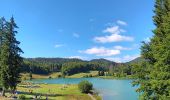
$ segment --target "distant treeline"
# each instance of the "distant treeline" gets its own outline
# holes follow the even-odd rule
[[[59,58],[25,58],[24,61],[22,68],[21,66],[21,71],[24,72],[31,72],[37,74],[48,74],[54,72],[59,72],[59,71],[63,73],[63,75],[69,75],[81,72],[86,72],[92,70],[107,70],[109,65],[114,65],[118,64],[116,63],[102,59],[98,59],[90,61],[84,61],[79,59],[75,59]]]
[[[139,58],[131,62],[127,63],[118,63],[114,62],[104,59],[95,59],[90,61],[86,61],[78,59],[60,58],[25,58],[24,61],[22,68],[21,66],[21,71],[29,73],[29,72],[37,74],[49,74],[55,72],[62,72],[63,75],[71,75],[76,73],[92,71],[103,71],[107,73],[107,75],[119,77],[123,77],[127,75],[131,75],[133,73],[132,70],[132,66],[131,66],[133,62],[135,63],[140,61],[140,59]]]

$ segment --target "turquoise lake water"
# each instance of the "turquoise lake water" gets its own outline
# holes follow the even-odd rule
[[[100,92],[98,93],[102,96],[103,100],[136,100],[138,99],[138,95],[135,91],[135,89],[138,87],[132,87],[131,82],[133,81],[131,80],[118,80],[110,79],[94,78],[61,78],[57,79],[41,79],[31,80],[36,83],[40,83],[57,84],[77,84],[81,81],[83,80],[87,80],[93,83],[93,87],[98,91]]]

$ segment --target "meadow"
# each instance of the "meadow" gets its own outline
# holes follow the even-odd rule
[[[98,76],[98,71],[88,71],[90,72],[82,73],[84,72],[80,73],[74,74],[73,75],[65,76],[65,78],[81,78],[90,76],[94,77]],[[63,74],[60,72],[57,72],[47,75],[36,74],[32,74],[32,78],[34,79],[38,79],[51,78],[61,78],[59,77]],[[29,78],[29,73],[24,73],[20,74],[22,75],[22,80],[28,80]]]
[[[21,95],[24,95],[26,98],[26,100],[34,99],[35,97],[40,100],[46,100],[47,97],[48,99],[49,100],[92,100],[90,96],[87,94],[81,93],[79,89],[78,90],[78,85],[74,84],[75,85],[71,84],[35,84],[28,82],[24,82],[20,83],[17,87],[17,89],[18,93],[14,95],[18,97]],[[95,98],[97,99],[95,100],[101,100],[101,98],[99,96],[95,95],[92,96]],[[11,94],[9,92],[5,94],[8,96],[6,97],[10,97]],[[5,98],[5,99],[1,97],[0,99],[2,100],[6,100],[9,98]]]

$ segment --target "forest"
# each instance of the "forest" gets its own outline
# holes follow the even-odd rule
[[[128,76],[126,75],[131,75],[133,72],[132,67],[133,67],[132,65],[139,63],[143,60],[140,57],[132,61],[125,63],[118,63],[104,59],[94,59],[90,61],[86,61],[79,59],[71,58],[73,59],[67,58],[25,58],[23,64],[21,68],[21,71],[24,72],[31,73],[29,72],[36,74],[49,74],[55,72],[62,72],[63,75],[71,75],[82,72],[95,71],[103,71],[105,72],[107,76],[124,77]]]

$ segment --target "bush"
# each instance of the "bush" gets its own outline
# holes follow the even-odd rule
[[[53,77],[49,76],[48,78],[51,79]]]
[[[92,83],[88,82],[90,81],[83,80],[85,81],[81,81],[78,85],[79,89],[82,93],[89,93],[90,91],[90,89],[91,91],[93,87]]]
[[[58,75],[57,78],[61,78],[62,76],[63,75]]]
[[[20,95],[19,98],[19,100],[25,100],[26,99],[25,95]]]
[[[93,77],[91,73],[89,76],[89,77]]]

